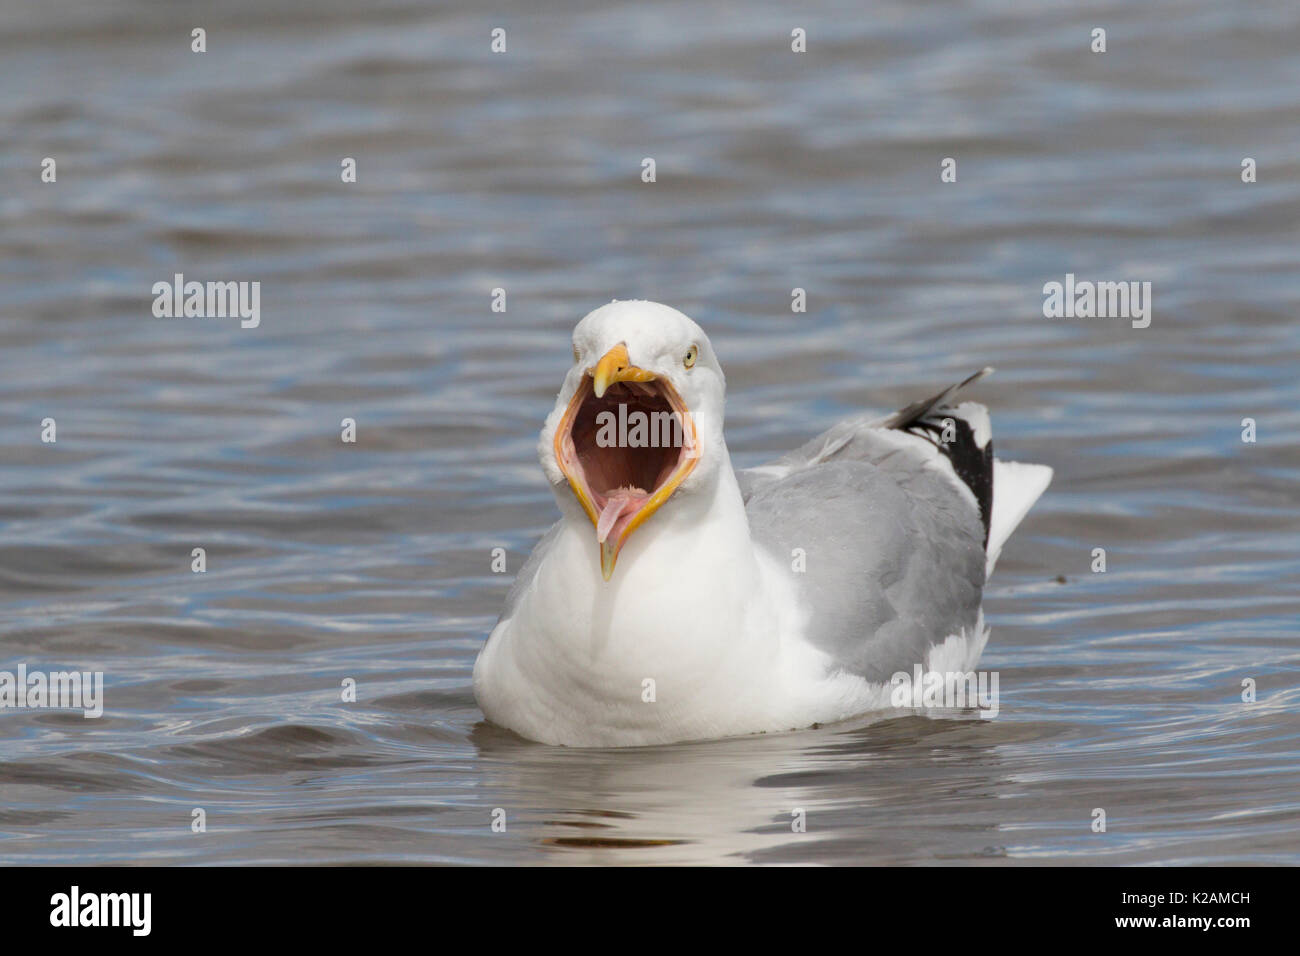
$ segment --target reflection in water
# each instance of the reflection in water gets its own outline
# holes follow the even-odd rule
[[[570,750],[533,744],[482,723],[471,737],[484,761],[481,786],[511,799],[531,840],[565,851],[557,860],[569,864],[779,862],[843,857],[861,862],[883,862],[900,853],[909,833],[939,825],[953,786],[948,770],[956,762],[964,768],[960,791],[970,803],[986,803],[1008,784],[996,751],[1000,741],[1018,737],[1018,729],[973,717],[945,718],[915,717],[869,719],[808,731],[669,746],[615,750]],[[962,811],[968,822],[960,842],[945,841],[948,856],[985,856],[999,852],[996,818],[977,823],[969,805]],[[842,840],[858,828],[880,833],[877,845],[810,848],[809,844]],[[908,811],[894,810],[901,794]]]

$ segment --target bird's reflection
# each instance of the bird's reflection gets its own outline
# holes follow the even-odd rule
[[[1008,783],[996,749],[1018,733],[970,714],[896,716],[893,712],[817,729],[657,747],[604,750],[567,749],[531,743],[484,722],[476,725],[470,738],[479,751],[482,784],[497,804],[511,808],[512,829],[526,831],[529,841],[557,854],[549,861],[579,865],[777,862],[846,862],[843,852],[828,853],[827,841],[849,840],[860,849],[859,862],[888,862],[901,853],[909,831],[945,825],[937,816],[954,801],[985,801],[992,809],[999,789]],[[983,821],[962,813],[964,832],[955,843],[937,842],[957,856],[997,853],[996,814]]]

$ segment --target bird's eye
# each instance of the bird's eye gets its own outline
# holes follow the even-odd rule
[[[683,363],[686,368],[691,368],[696,362],[698,355],[698,347],[695,345],[691,345],[683,358]]]

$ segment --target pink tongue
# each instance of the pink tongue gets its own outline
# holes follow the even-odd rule
[[[625,487],[612,491],[599,517],[597,525],[597,538],[600,543],[604,543],[619,519],[625,515],[635,513],[648,497],[642,489],[631,487]]]

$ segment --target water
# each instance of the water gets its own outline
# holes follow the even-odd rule
[[[0,667],[104,670],[108,710],[99,721],[53,710],[0,712],[0,857],[4,862],[899,863],[1300,863],[1300,704],[1299,331],[1300,9],[1292,2],[1093,4],[821,4],[794,17],[772,4],[497,5],[233,2],[201,15],[178,5],[86,1],[8,7],[0,15],[4,191],[0,196]],[[1056,482],[1012,540],[986,593],[993,635],[981,665],[1001,674],[998,719],[906,717],[792,734],[619,752],[572,751],[530,744],[483,723],[470,691],[471,666],[511,581],[489,570],[491,548],[507,548],[512,573],[556,512],[535,460],[535,437],[569,360],[568,328],[611,297],[666,300],[706,325],[729,375],[731,450],[752,465],[865,406],[886,411],[987,363],[1000,370],[977,393],[992,409],[1000,454],[1054,466]],[[1065,276],[1154,283],[1153,324],[1042,317],[1042,284]],[[261,322],[153,318],[151,286],[179,272],[192,279],[261,281]],[[507,27],[508,54],[489,53],[489,30]],[[808,29],[809,53],[788,52],[792,27]],[[1108,28],[1108,53],[1087,50],[1093,26]],[[359,182],[340,183],[342,157],[358,159]],[[791,288],[807,289],[808,313],[790,314]],[[208,53],[189,52],[192,27],[208,30]],[[939,162],[958,159],[958,182],[939,183]],[[38,181],[43,156],[58,160],[56,184]],[[1259,182],[1240,183],[1244,156],[1258,160]],[[508,290],[508,312],[488,310],[493,287]],[[343,417],[359,423],[355,446],[339,441]],[[190,572],[192,548],[207,549],[207,573]],[[645,156],[657,159],[657,184],[639,181]],[[57,420],[57,444],[39,442],[44,418]],[[193,808],[206,810],[207,833],[190,832]],[[1107,810],[1107,833],[1090,831],[1095,807]],[[339,700],[345,678],[357,681],[357,703]],[[1258,442],[1240,440],[1245,417],[1257,421]],[[1257,703],[1241,702],[1243,679],[1257,682]]]

